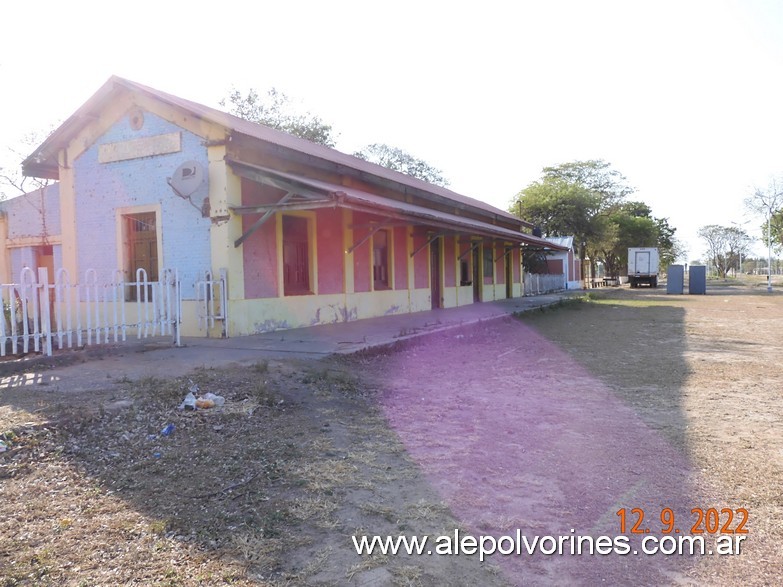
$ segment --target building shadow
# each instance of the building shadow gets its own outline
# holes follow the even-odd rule
[[[642,540],[664,539],[667,544],[690,531],[695,519],[690,509],[705,506],[689,452],[683,388],[688,375],[684,309],[653,294],[633,297],[632,302],[566,303],[555,309],[529,313],[523,320],[508,320],[427,339],[390,357],[385,365],[386,389],[382,402],[389,422],[461,522],[474,536],[517,537],[514,554],[495,556],[513,584],[660,584],[683,580],[697,556],[644,555]],[[529,555],[518,543],[520,535],[546,546]],[[599,536],[611,546],[609,554],[598,554],[594,547]],[[559,546],[549,553],[552,540]]]

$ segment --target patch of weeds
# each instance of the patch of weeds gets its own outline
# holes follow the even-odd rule
[[[606,306],[607,305],[621,307],[639,307],[643,308],[650,307],[671,306],[672,304],[667,300],[663,300],[651,298],[639,299],[629,299],[607,298],[597,298],[594,303]],[[687,298],[679,298],[678,302],[681,300]]]
[[[23,556],[16,559],[14,566],[17,568],[12,568],[12,574],[5,575],[3,578],[4,582],[3,587],[15,587],[16,585],[49,584],[52,579],[51,575],[53,566],[55,562],[52,552],[47,549],[30,554],[29,557]]]
[[[159,536],[163,536],[167,531],[169,527],[169,520],[154,520],[150,522],[148,529],[150,533]]]
[[[523,311],[514,313],[513,316],[518,319],[528,318],[537,315],[545,314],[559,310],[574,309],[580,309],[584,304],[594,302],[597,298],[590,291],[581,296],[575,296],[566,298],[562,298],[551,304],[540,306],[532,310]]]
[[[278,403],[278,399],[268,386],[267,382],[263,381],[260,381],[250,388],[250,395],[259,405],[263,405],[269,407],[273,407]]]
[[[356,478],[357,467],[348,463],[343,460],[331,459],[323,459],[323,460],[312,462],[307,462],[296,471],[297,475],[305,480],[309,489],[312,491],[325,493],[332,492],[337,486],[351,486]]]
[[[423,578],[423,574],[420,568],[415,566],[407,565],[391,569],[393,577],[392,581],[394,585],[410,587],[423,585],[422,578]]]
[[[424,500],[420,500],[416,503],[408,506],[408,510],[412,519],[425,520],[435,520],[445,515],[449,515],[449,510],[447,506],[443,504],[428,502]]]
[[[187,391],[188,386],[187,382],[180,379],[166,380],[153,377],[146,377],[131,384],[131,388],[134,399],[141,399],[148,405],[152,407],[156,405],[179,405]]]
[[[388,561],[388,555],[380,555],[372,554],[363,558],[363,561],[349,568],[345,575],[349,581],[353,579],[356,574],[386,565]]]
[[[394,524],[399,517],[392,508],[378,503],[364,503],[360,505],[360,510],[366,514],[371,515],[376,515],[382,517],[387,521]]]
[[[305,521],[310,519],[317,520],[322,520],[329,516],[337,507],[337,503],[324,497],[319,496],[308,498],[298,498],[290,508],[291,515],[298,520]]]
[[[310,369],[302,378],[302,383],[314,386],[317,391],[324,393],[335,392],[348,395],[352,395],[358,393],[360,389],[359,380],[355,375],[341,369],[335,369],[325,368],[320,370]]]
[[[316,574],[322,570],[333,551],[332,546],[328,546],[317,552],[303,569],[298,574],[295,578],[297,580],[302,581]]]
[[[253,365],[252,368],[253,371],[258,374],[266,374],[269,370],[269,365],[268,361],[264,360],[260,360]]]
[[[266,569],[267,571],[276,569],[282,564],[282,555],[284,551],[284,542],[282,539],[266,537],[263,533],[256,532],[233,535],[231,538],[232,545],[240,555],[246,564]]]
[[[263,513],[260,517],[259,522],[263,538],[268,539],[279,538],[283,536],[285,530],[295,519],[287,509],[274,509]]]

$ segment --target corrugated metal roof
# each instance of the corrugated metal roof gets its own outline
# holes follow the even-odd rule
[[[529,223],[505,211],[481,201],[426,182],[341,152],[256,123],[251,122],[213,108],[172,95],[117,76],[112,76],[79,110],[67,120],[32,154],[23,162],[23,169],[26,174],[57,179],[57,166],[56,155],[59,148],[68,142],[78,131],[89,123],[115,92],[122,89],[146,94],[171,105],[189,112],[204,120],[218,124],[230,131],[296,151],[356,170],[428,193],[437,198],[442,198],[533,228]]]
[[[394,200],[360,190],[274,170],[242,162],[229,160],[232,166],[246,167],[266,175],[310,188],[319,192],[335,196],[346,202],[363,204],[375,210],[379,210],[419,219],[434,226],[458,228],[467,233],[496,238],[554,249],[566,250],[566,248],[534,236],[465,217],[442,212],[425,207]]]
[[[558,245],[566,249],[572,249],[574,236],[565,236],[563,237],[545,237],[545,240]]]

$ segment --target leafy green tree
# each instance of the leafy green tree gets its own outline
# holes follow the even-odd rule
[[[223,107],[229,107],[230,113],[241,118],[277,129],[307,140],[329,147],[335,147],[336,136],[331,125],[326,123],[319,117],[308,112],[304,113],[296,112],[291,99],[285,94],[271,87],[263,97],[254,89],[250,89],[246,95],[236,89],[232,89],[228,97],[218,103]]]
[[[687,251],[680,240],[675,237],[676,229],[670,225],[667,218],[653,218],[658,228],[658,241],[657,246],[659,250],[661,266],[666,267],[674,263],[680,258],[684,258]]]
[[[399,148],[380,143],[373,143],[354,153],[356,157],[417,178],[432,184],[444,187],[449,186],[449,181],[443,176],[441,171],[423,160],[419,159]]]
[[[642,202],[629,202],[615,206],[608,218],[608,224],[614,228],[607,232],[615,238],[604,240],[604,248],[598,251],[598,256],[603,262],[609,275],[615,277],[620,275],[621,269],[625,266],[629,247],[657,247],[659,233],[657,224],[652,217],[650,208]]]
[[[571,162],[543,169],[541,179],[532,183],[517,194],[510,210],[538,226],[546,236],[564,236],[573,235],[579,246],[580,259],[584,261],[590,251],[591,262],[595,263],[598,251],[609,246],[617,237],[608,216],[633,190],[624,176],[602,160],[588,160]]]
[[[779,253],[783,251],[783,208],[774,213],[771,218],[770,226],[772,238],[772,247]],[[763,236],[765,243],[767,236],[767,228],[765,224],[763,228]]]
[[[682,245],[674,236],[676,229],[670,226],[666,218],[661,219],[653,217],[651,208],[646,203],[633,201],[615,205],[610,212],[601,235],[589,252],[604,263],[608,275],[618,277],[627,263],[628,249],[632,247],[658,247],[662,268],[672,263],[683,254]]]
[[[510,210],[541,228],[543,234],[550,236],[574,235],[576,242],[582,244],[579,255],[583,261],[589,255],[594,270],[597,260],[603,263],[609,276],[617,277],[627,263],[628,247],[658,247],[663,267],[673,262],[684,253],[681,244],[675,237],[676,228],[669,226],[668,218],[654,218],[651,208],[644,202],[626,200],[634,191],[624,176],[601,159],[568,163],[553,167],[544,168],[541,179],[531,184],[517,195]]]

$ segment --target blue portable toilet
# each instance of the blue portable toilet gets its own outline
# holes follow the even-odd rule
[[[706,294],[706,266],[702,265],[691,265],[689,273],[689,294]]]
[[[684,294],[684,265],[669,265],[667,272],[667,294]]]

